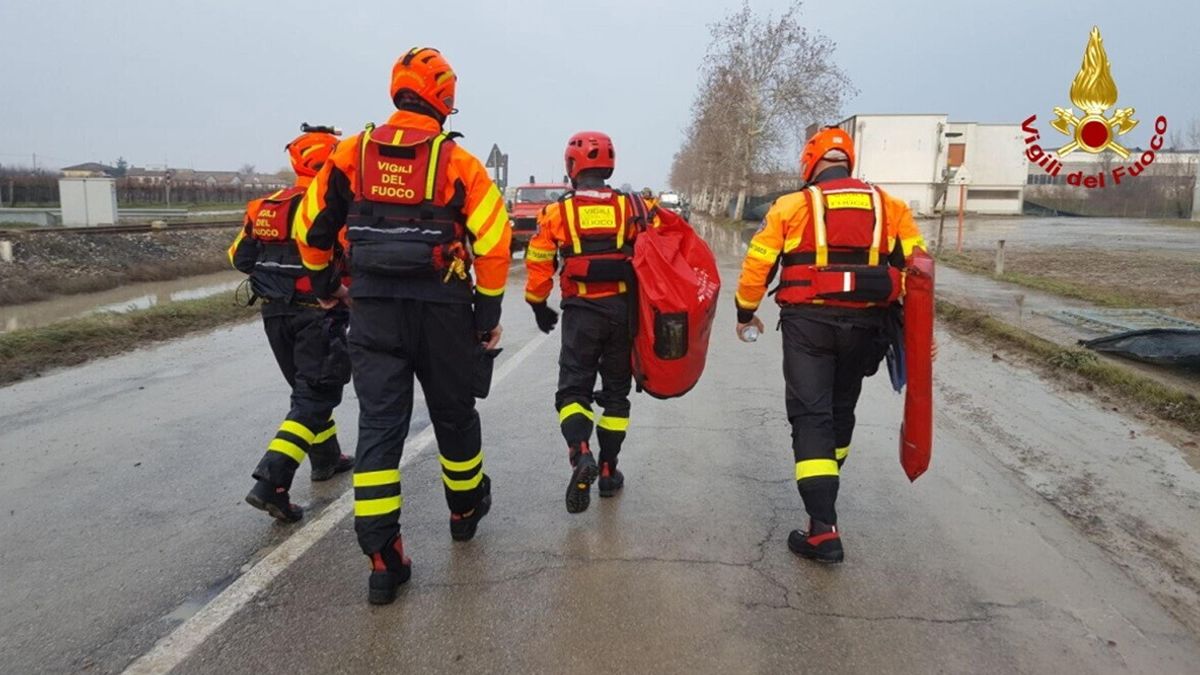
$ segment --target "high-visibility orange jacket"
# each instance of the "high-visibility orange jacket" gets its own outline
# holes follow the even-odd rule
[[[389,118],[385,128],[395,128],[397,142],[404,134],[430,137],[434,170],[426,177],[405,176],[402,168],[385,168],[386,159],[376,159],[380,166],[370,166],[360,173],[360,164],[367,156],[364,132],[341,141],[308,189],[294,217],[293,228],[303,263],[312,277],[317,295],[327,298],[338,286],[328,269],[338,237],[348,240],[353,297],[396,297],[448,302],[470,302],[496,304],[495,316],[505,289],[510,262],[511,226],[501,194],[478,159],[450,139],[435,119],[414,112],[398,111]],[[368,191],[410,189],[440,193],[424,203],[451,205],[456,229],[461,230],[461,254],[473,264],[474,278],[470,275],[438,274],[419,279],[360,273],[356,264],[354,232],[346,237],[346,218],[370,219],[371,204],[379,204],[383,213],[389,205],[372,200],[369,194],[357,195],[365,175],[376,181]],[[394,145],[395,157],[411,156],[411,149]],[[425,228],[418,219],[412,228],[417,232]],[[444,213],[449,207],[426,209]],[[419,184],[406,184],[414,178]]]
[[[620,274],[631,274],[632,245],[643,225],[639,220],[648,216],[651,227],[658,227],[657,217],[650,213],[639,196],[623,194],[605,187],[576,190],[566,194],[557,202],[544,207],[538,217],[538,230],[527,247],[525,261],[527,271],[526,300],[533,303],[545,302],[553,289],[553,279],[559,257],[564,263],[560,283],[564,300],[575,297],[594,299],[618,295],[628,290]]]
[[[739,320],[747,321],[760,304],[777,264],[785,264],[785,278],[790,264],[807,272],[824,269],[837,270],[840,264],[875,265],[896,264],[896,256],[909,257],[915,247],[925,248],[925,242],[907,205],[878,188],[849,178],[838,178],[833,181],[817,183],[816,190],[808,189],[782,196],[770,208],[758,233],[753,237],[743,263],[736,296]],[[866,239],[851,246],[838,246],[845,233],[837,230],[844,221],[853,224],[862,218],[867,218]],[[796,286],[818,286],[820,281],[808,274],[795,276],[804,280],[793,282]],[[814,226],[814,211],[820,211],[826,227],[818,228]],[[835,270],[833,280],[850,284],[850,277]],[[879,224],[877,237],[871,236],[876,216]],[[815,304],[826,304],[821,299],[801,300]],[[814,199],[821,199],[814,210]],[[826,192],[821,188],[835,185]],[[868,244],[874,238],[875,246]]]
[[[250,276],[254,293],[268,301],[279,300],[311,303],[315,301],[310,279],[305,272],[292,231],[291,220],[297,206],[311,181],[311,177],[300,176],[293,187],[276,191],[269,195],[251,200],[247,205],[243,225],[228,250],[229,260],[236,269]],[[346,250],[344,240],[338,248],[338,252]],[[340,257],[336,263],[342,269]],[[343,282],[348,283],[348,278],[344,277]]]

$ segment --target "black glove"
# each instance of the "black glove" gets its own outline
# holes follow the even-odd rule
[[[548,334],[553,331],[558,321],[558,312],[550,308],[545,301],[538,303],[529,303],[533,310],[538,328],[544,333]]]
[[[489,334],[499,324],[501,315],[501,296],[489,296],[475,292],[473,307],[475,329],[479,334]]]

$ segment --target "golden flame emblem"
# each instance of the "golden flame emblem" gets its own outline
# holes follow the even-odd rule
[[[1106,117],[1105,112],[1116,104],[1119,92],[1111,74],[1109,62],[1098,27],[1093,26],[1080,69],[1071,86],[1070,94],[1071,102],[1085,114],[1078,118],[1070,108],[1055,107],[1053,111],[1057,117],[1050,125],[1062,134],[1073,137],[1072,141],[1058,149],[1057,154],[1063,157],[1078,149],[1093,153],[1112,150],[1123,158],[1129,157],[1130,152],[1116,141],[1116,137],[1133,129],[1139,123],[1132,118],[1134,108],[1117,109],[1111,117]]]

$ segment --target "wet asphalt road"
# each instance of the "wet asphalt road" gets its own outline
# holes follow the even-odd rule
[[[901,400],[880,375],[867,383],[839,507],[849,560],[831,569],[796,560],[785,547],[788,530],[803,524],[782,408],[779,334],[769,330],[756,346],[739,345],[731,334],[734,270],[729,267],[708,371],[698,388],[682,400],[663,402],[636,395],[623,465],[626,492],[573,517],[562,507],[568,469],[553,410],[558,334],[543,343],[482,405],[487,470],[494,478],[496,504],[472,543],[451,543],[436,458],[430,449],[405,465],[404,533],[415,564],[414,577],[393,607],[365,605],[366,568],[347,517],[186,659],[178,673],[353,672],[809,672],[1192,672],[1200,657],[1198,637],[996,453],[1012,432],[960,418],[939,420],[934,467],[910,486],[895,460]],[[250,470],[285,409],[285,388],[253,323],[0,389],[0,672],[118,672],[299,526],[278,526],[242,503]],[[937,376],[994,397],[970,404],[1002,406],[1004,386],[1019,382],[1038,403],[1026,413],[1035,429],[1067,412],[1092,435],[1086,442],[1121,441],[1129,424],[1097,407],[1066,400],[977,350],[945,339]],[[506,359],[536,335],[519,297],[520,272],[509,289]],[[295,496],[315,513],[349,485],[346,477],[311,490],[302,469]],[[353,396],[337,413],[345,439],[353,444]],[[967,395],[941,389],[948,410]],[[418,405],[412,435],[428,424]]]

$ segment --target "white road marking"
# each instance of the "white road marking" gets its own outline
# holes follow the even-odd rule
[[[167,674],[192,654],[236,613],[267,587],[284,571],[353,511],[353,488],[347,490],[324,510],[318,518],[307,523],[197,612],[156,644],[152,649],[129,665],[124,671],[125,675]],[[538,334],[515,354],[500,365],[493,377],[493,386],[501,382],[546,341],[548,335]],[[401,466],[406,465],[435,443],[434,429],[430,425],[407,443]]]

